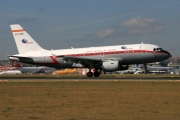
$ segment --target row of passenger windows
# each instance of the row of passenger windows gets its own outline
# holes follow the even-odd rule
[[[69,56],[84,56],[95,55],[99,55],[108,54],[112,54],[125,53],[133,53],[135,51],[131,50],[128,50],[130,51],[123,51],[111,52],[107,52],[103,53],[105,52],[98,53],[94,53],[82,54],[70,55],[66,55]]]

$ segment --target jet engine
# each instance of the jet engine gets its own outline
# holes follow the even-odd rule
[[[106,61],[102,63],[102,69],[105,71],[110,72],[122,70],[127,70],[128,69],[128,65],[120,65],[119,61]]]

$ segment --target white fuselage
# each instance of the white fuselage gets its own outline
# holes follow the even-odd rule
[[[27,52],[23,54],[14,55],[15,57],[10,57],[10,59],[22,62],[34,64],[44,65],[53,67],[64,68],[74,68],[73,63],[74,62],[65,62],[62,58],[61,56],[69,56],[74,58],[85,59],[90,59],[102,61],[112,60],[116,60],[120,61],[121,64],[132,64],[147,63],[161,61],[166,59],[170,57],[170,54],[166,51],[154,51],[154,48],[159,48],[158,46],[150,44],[132,44],[130,45],[126,45],[106,46],[99,47],[79,48],[73,49],[53,50],[49,50],[33,51]],[[23,55],[24,59],[19,58],[16,58],[18,57],[22,57]],[[31,59],[25,59],[26,58],[33,58]]]

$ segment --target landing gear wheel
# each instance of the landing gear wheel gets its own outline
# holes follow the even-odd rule
[[[94,77],[99,77],[100,73],[97,71],[94,72]]]
[[[93,75],[93,73],[91,72],[87,72],[87,77],[92,77]]]

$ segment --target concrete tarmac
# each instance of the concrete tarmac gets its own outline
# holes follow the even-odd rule
[[[132,81],[136,82],[140,81],[138,82],[142,81],[146,82],[151,81],[162,81],[160,82],[164,81],[168,82],[166,81],[173,82],[180,82],[180,79],[30,79],[26,78],[28,79],[0,79],[0,82],[112,82],[129,81],[133,82]]]
[[[36,75],[28,75],[25,74],[21,75],[6,75],[0,76],[0,82],[6,82],[10,81],[12,82],[19,81],[36,82],[34,81],[41,82],[46,82],[63,81],[180,81],[180,75],[153,75],[149,74],[145,75],[118,75],[114,74],[110,75],[103,75],[99,77],[95,77],[89,78],[84,75]]]

